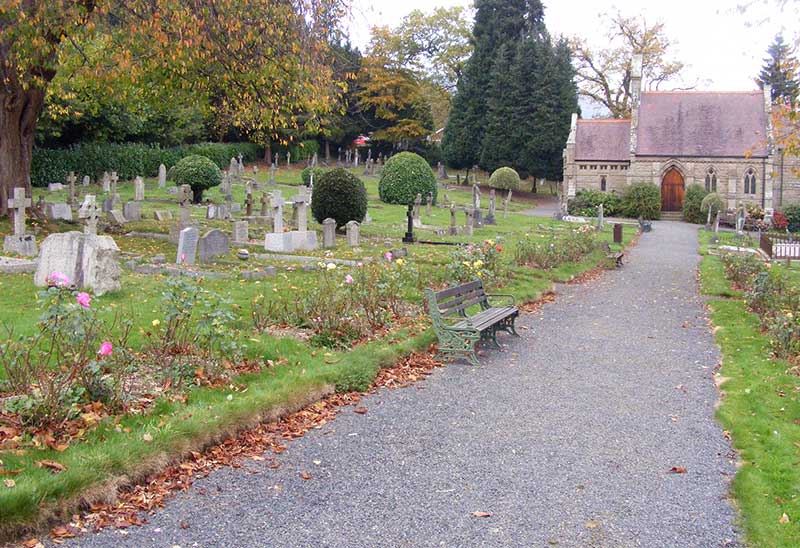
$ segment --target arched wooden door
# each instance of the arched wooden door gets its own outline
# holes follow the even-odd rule
[[[681,211],[683,207],[684,191],[684,180],[682,175],[676,168],[670,168],[664,175],[662,181],[661,189],[662,211]]]

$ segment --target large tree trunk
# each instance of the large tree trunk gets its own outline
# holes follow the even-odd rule
[[[7,214],[7,198],[13,195],[14,187],[24,187],[28,195],[32,194],[30,173],[36,123],[43,106],[44,89],[33,89],[27,90],[17,89],[12,91],[0,91],[0,216]]]
[[[326,163],[330,164],[331,160],[330,153],[330,143],[326,138],[325,143],[325,159]]]

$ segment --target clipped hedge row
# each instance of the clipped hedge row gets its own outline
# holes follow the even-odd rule
[[[185,157],[191,155],[199,155],[209,158],[221,169],[227,168],[232,157],[237,157],[241,152],[245,162],[252,162],[263,157],[263,147],[250,143],[201,143],[168,148],[162,148],[157,145],[133,143],[86,143],[63,149],[46,149],[38,148],[34,150],[31,169],[31,178],[33,186],[45,186],[53,182],[63,182],[70,171],[74,171],[78,176],[88,175],[95,180],[101,177],[104,171],[116,171],[121,180],[130,180],[137,176],[152,177],[157,175],[159,166],[162,162],[169,168]]]

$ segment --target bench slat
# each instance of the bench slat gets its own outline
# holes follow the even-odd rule
[[[443,290],[435,294],[437,302],[448,298],[452,296],[460,295],[460,294],[478,289],[483,290],[481,282],[477,280],[461,285]]]
[[[484,296],[486,294],[481,290],[474,290],[451,299],[443,302],[439,302],[438,306],[440,310],[444,310],[459,306],[464,302],[478,297]]]
[[[450,316],[465,310],[475,305],[486,301],[485,295],[480,295],[464,301],[459,304],[458,306],[442,312],[445,316]]]

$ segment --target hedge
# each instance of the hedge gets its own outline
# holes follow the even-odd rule
[[[31,178],[33,186],[45,186],[53,182],[64,182],[69,172],[73,171],[79,176],[88,175],[94,180],[100,179],[104,171],[116,171],[121,180],[131,180],[137,176],[152,177],[157,176],[159,164],[163,163],[168,168],[175,165],[181,158],[194,154],[209,158],[221,169],[226,169],[229,165],[231,157],[237,157],[240,152],[245,162],[252,162],[263,157],[263,147],[250,143],[205,143],[185,145],[169,148],[162,148],[157,145],[133,143],[86,143],[63,149],[34,148],[31,170]]]
[[[704,224],[707,219],[707,212],[704,213],[701,206],[704,199],[708,193],[702,185],[698,184],[691,184],[686,189],[683,208],[683,217],[686,222],[697,224]]]

